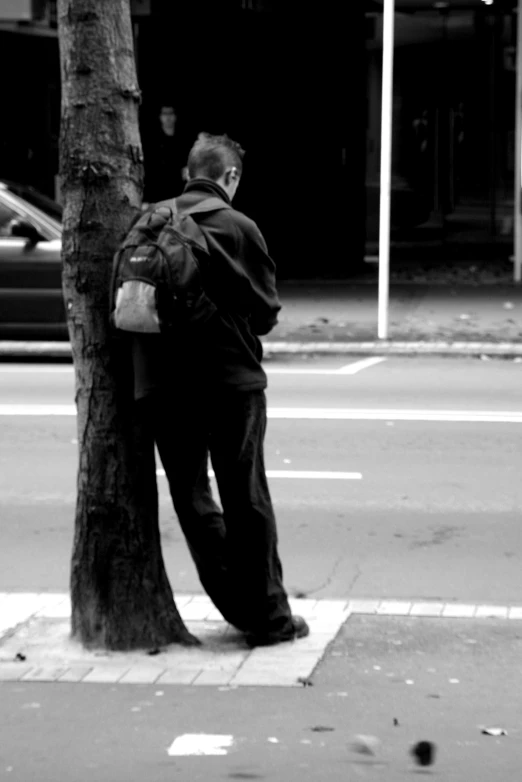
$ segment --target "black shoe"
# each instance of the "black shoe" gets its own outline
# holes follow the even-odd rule
[[[301,616],[293,616],[292,617],[292,624],[291,629],[283,632],[271,633],[262,636],[258,636],[251,634],[247,634],[246,637],[247,644],[251,647],[264,646],[270,646],[285,642],[294,641],[308,636],[310,632],[309,626]]]

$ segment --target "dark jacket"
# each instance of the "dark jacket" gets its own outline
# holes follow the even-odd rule
[[[261,365],[262,346],[258,336],[269,332],[277,322],[277,315],[281,307],[275,287],[275,266],[268,254],[266,244],[256,224],[242,213],[231,208],[218,211],[194,214],[193,218],[200,226],[207,240],[211,256],[204,261],[202,271],[205,290],[217,307],[217,312],[206,325],[201,336],[181,340],[177,346],[159,344],[161,338],[151,337],[136,338],[134,351],[137,399],[144,396],[151,390],[173,381],[179,383],[181,377],[188,382],[211,384],[219,388],[235,389],[241,391],[266,389],[266,375]],[[188,183],[182,195],[176,199],[180,211],[211,197],[218,197],[230,205],[229,197],[220,186],[210,180],[196,179]]]

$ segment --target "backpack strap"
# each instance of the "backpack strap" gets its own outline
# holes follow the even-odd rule
[[[210,197],[194,205],[181,210],[178,207],[177,198],[159,202],[154,205],[154,209],[165,207],[170,208],[174,214],[179,213],[183,215],[189,215],[233,208],[219,197]]]

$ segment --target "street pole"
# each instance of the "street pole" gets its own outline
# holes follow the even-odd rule
[[[521,191],[522,185],[522,62],[522,0],[519,0],[517,14],[516,70],[516,96],[515,119],[516,124],[515,143],[515,169],[514,184],[515,188],[514,199],[514,282],[522,282],[522,195]]]
[[[390,235],[391,164],[393,115],[393,64],[394,42],[394,12],[395,0],[384,0],[383,15],[382,95],[381,100],[381,149],[380,172],[379,252],[378,315],[378,339],[384,339],[388,337],[389,277]]]

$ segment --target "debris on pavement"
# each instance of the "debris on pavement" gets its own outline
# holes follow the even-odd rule
[[[496,727],[491,727],[487,728],[483,728],[481,732],[482,734],[487,735],[494,736],[496,737],[504,735],[508,735],[506,730],[502,728]]]
[[[360,754],[374,756],[377,748],[380,743],[379,739],[376,736],[359,734],[353,737],[350,743],[350,748],[352,752]]]
[[[436,746],[432,742],[426,741],[420,741],[411,748],[411,753],[418,765],[425,766],[432,765],[434,762]]]
[[[335,728],[330,726],[320,725],[316,725],[318,726],[314,726],[310,729],[314,732],[330,732],[335,730]]]
[[[150,656],[154,656],[160,654],[161,652],[162,651],[158,648],[154,648],[149,650],[148,650],[147,654]]]
[[[311,687],[313,686],[313,682],[310,677],[298,677],[297,679],[297,683],[301,684],[305,687]]]
[[[24,661],[27,659],[25,654],[18,652],[15,656],[14,660],[17,661]]]
[[[394,717],[393,720],[393,725],[395,726],[399,726],[399,721],[398,719]]]

